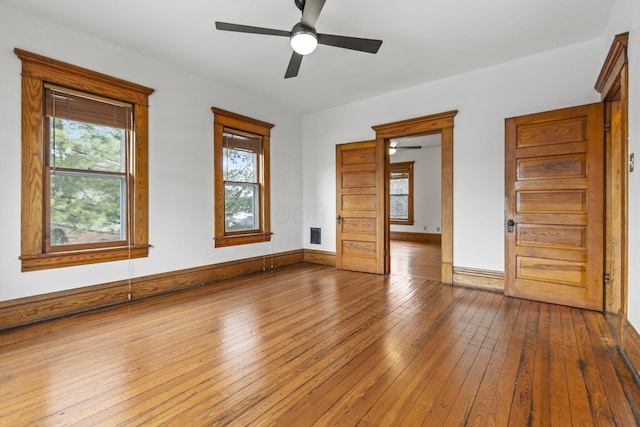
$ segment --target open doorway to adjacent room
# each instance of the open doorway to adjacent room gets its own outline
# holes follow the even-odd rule
[[[390,176],[389,189],[390,245],[391,273],[396,274],[416,276],[441,281],[441,186],[441,169],[442,139],[440,133],[423,135],[394,138],[390,140],[389,159]]]

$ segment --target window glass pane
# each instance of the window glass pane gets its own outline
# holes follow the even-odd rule
[[[125,240],[126,216],[125,212],[126,188],[124,176],[104,176],[52,171],[51,178],[50,217],[51,245],[82,244]]]
[[[254,230],[259,229],[258,200],[258,184],[225,183],[225,232],[235,231]]]
[[[50,167],[116,172],[123,172],[125,168],[124,162],[125,130],[116,128],[61,119],[51,118],[50,123]]]
[[[404,194],[404,195],[408,194],[409,190],[409,181],[408,177],[403,179],[392,179],[390,182],[390,194]]]
[[[403,219],[408,219],[408,195],[390,195],[390,219],[394,220]]]
[[[223,151],[223,179],[226,181],[257,183],[257,166],[258,156],[253,152],[231,148],[224,148]]]

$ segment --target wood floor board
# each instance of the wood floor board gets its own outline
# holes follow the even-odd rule
[[[507,355],[508,346],[513,332],[513,327],[520,312],[520,299],[504,299],[504,305],[500,307],[503,309],[498,313],[502,321],[502,328],[492,328],[489,335],[495,342],[492,349],[489,360],[485,370],[481,372],[483,378],[475,395],[471,400],[471,407],[469,412],[466,416],[465,424],[471,426],[483,426],[490,425],[489,421],[493,414],[492,409],[495,402],[495,398],[500,391],[499,388],[500,377]]]
[[[380,318],[372,317],[367,309],[370,299],[366,294],[359,299],[354,296],[353,303],[362,305],[358,310],[344,311],[332,319],[313,320],[307,329],[301,331],[301,336],[294,335],[292,342],[301,342],[308,339],[307,335],[312,328],[315,339],[316,345],[302,348],[289,349],[288,344],[266,356],[266,361],[277,368],[286,365],[291,371],[275,377],[264,371],[254,363],[248,364],[246,354],[233,356],[244,359],[242,372],[237,372],[228,388],[224,390],[219,390],[217,394],[209,395],[206,390],[202,390],[204,399],[197,405],[191,408],[183,415],[189,417],[191,413],[201,410],[216,410],[210,407],[208,398],[224,403],[224,409],[216,411],[216,415],[222,423],[237,419],[243,407],[248,406],[252,407],[268,398],[276,398],[279,389],[286,394],[291,387],[303,378],[311,376],[318,372],[327,372],[327,369],[332,369],[332,362],[343,356],[344,352],[355,351],[347,346],[340,346],[331,339],[333,335],[333,328],[340,328],[344,322],[348,326],[347,334],[364,333],[366,326],[375,327]],[[237,397],[223,398],[222,394],[239,392],[248,387],[261,391],[250,400]],[[304,370],[302,378],[297,372]],[[259,356],[262,350],[255,349]],[[369,342],[365,340],[361,345],[365,345]],[[338,347],[338,352],[334,351],[334,347]]]
[[[520,360],[524,350],[524,346],[525,330],[532,303],[528,301],[523,301],[519,306],[519,310],[506,346],[505,356],[500,371],[497,375],[498,384],[494,393],[491,409],[484,414],[486,418],[487,425],[494,425],[499,426],[508,425],[512,408]]]
[[[0,385],[3,395],[0,407],[0,426],[106,425],[309,426],[386,426],[639,425],[640,390],[616,349],[607,321],[600,313],[506,297],[488,291],[444,285],[430,278],[433,254],[439,249],[408,244],[396,248],[397,266],[410,261],[409,270],[396,269],[386,276],[335,270],[329,266],[303,263],[118,306],[0,332]]]
[[[640,417],[640,389],[635,383],[631,374],[613,343],[613,338],[607,333],[611,330],[603,316],[584,315],[589,341],[596,358],[600,378],[612,417],[618,425],[633,425]],[[614,403],[624,400],[628,401],[629,406]],[[597,406],[593,406],[597,410],[601,409]]]
[[[544,420],[552,420],[551,403],[551,395],[552,391],[550,367],[550,307],[546,304],[542,304],[539,308],[535,355],[531,405],[530,406],[530,418],[533,425],[545,425]]]
[[[549,348],[550,354],[549,369],[550,373],[551,391],[550,399],[551,405],[550,411],[551,415],[550,421],[552,425],[571,425],[571,414],[570,397],[568,389],[569,385],[567,378],[567,374],[564,347],[564,337],[561,325],[562,319],[561,313],[566,310],[566,307],[549,305],[550,319],[550,324],[555,326],[550,328]]]
[[[297,403],[291,412],[296,416],[289,418],[285,417],[280,420],[283,424],[296,425],[305,420],[316,420],[332,425],[339,425],[338,420],[333,417],[348,413],[349,409],[356,405],[358,401],[364,398],[372,387],[379,387],[380,378],[388,371],[388,365],[393,366],[422,333],[414,319],[422,315],[415,309],[409,311],[403,316],[396,316],[391,320],[392,327],[379,335],[379,339],[369,347],[360,353],[318,386],[305,394],[305,388],[300,388],[296,391],[304,394],[304,398]],[[354,383],[359,387],[353,387],[344,396],[332,392],[337,389],[348,389]],[[433,283],[427,295],[433,295],[439,286]],[[288,410],[285,405],[280,405],[281,409]],[[389,345],[389,340],[393,340],[393,347]]]
[[[474,334],[466,345],[464,352],[457,364],[451,371],[449,378],[433,403],[429,411],[422,420],[422,425],[429,425],[434,420],[445,420],[445,424],[455,425],[460,423],[466,419],[468,409],[476,395],[475,391],[488,362],[488,355],[489,349],[484,346],[489,331],[495,318],[499,306],[503,299],[498,297],[484,303],[482,316],[476,324]]]
[[[518,365],[517,375],[515,381],[515,386],[509,419],[509,424],[514,425],[528,425],[531,415],[536,347],[538,335],[539,309],[539,304],[532,304],[528,311],[528,315],[524,333],[523,348]]]
[[[432,375],[420,385],[421,392],[400,422],[410,425],[422,425],[436,403],[441,393],[448,392],[454,395],[456,390],[449,391],[452,387],[456,387],[460,378],[459,374],[465,369],[468,359],[466,351],[477,330],[476,325],[480,323],[486,314],[485,308],[487,303],[493,295],[482,295],[473,301],[465,315],[452,330],[463,328],[461,335],[455,341],[445,359],[436,367]],[[434,419],[445,419],[448,412],[440,415]],[[454,384],[448,381],[453,376]]]
[[[486,373],[490,368],[490,364],[493,359],[500,360],[500,356],[498,344],[503,333],[511,326],[509,314],[509,310],[504,310],[503,306],[509,304],[510,300],[502,298],[497,298],[500,304],[495,311],[495,316],[487,327],[487,334],[480,347],[477,356],[474,360],[468,375],[464,380],[458,394],[451,404],[451,409],[448,416],[445,421],[444,425],[463,425],[469,423],[472,407],[477,401],[480,405],[488,400],[488,395],[481,391],[485,379],[488,379]]]
[[[393,401],[383,396],[393,394],[392,387],[402,378],[407,378],[406,371],[414,371],[417,375],[420,365],[424,366],[424,350],[439,345],[445,337],[437,334],[435,328],[425,328],[423,324],[438,324],[437,320],[447,316],[441,311],[419,309],[417,316],[410,320],[414,328],[414,334],[403,342],[398,342],[396,337],[390,336],[386,337],[384,341],[387,353],[385,358],[376,365],[378,374],[373,378],[368,372],[365,376],[371,378],[371,385],[365,389],[359,391],[356,399],[349,408],[340,398],[339,404],[332,406],[330,413],[338,414],[342,411],[343,415],[335,419],[327,419],[337,426],[348,426],[358,424],[362,415],[372,408],[378,409],[379,416],[398,413],[390,411],[385,414],[385,403]],[[430,302],[437,301],[439,295],[434,295]],[[419,323],[413,322],[413,319],[421,319]],[[436,357],[435,353],[431,352],[429,356]],[[376,415],[366,414],[370,416],[377,417]],[[351,377],[350,382],[355,380]]]
[[[323,345],[318,345],[318,353],[314,353],[311,349],[307,349],[304,354],[287,353],[286,357],[296,361],[289,363],[290,367],[304,366],[305,373],[302,378],[308,377],[314,374],[324,376],[336,369],[341,360],[350,360],[353,354],[360,351],[360,346],[365,346],[370,344],[369,340],[353,345],[348,342],[344,343],[331,340],[333,333],[330,321],[325,321],[321,327],[327,327],[327,336],[317,341]],[[387,321],[382,322],[383,316],[379,313],[375,313],[369,309],[369,305],[372,301],[367,298],[367,302],[363,304],[357,309],[351,309],[350,313],[362,314],[362,323],[356,317],[351,315],[346,319],[345,324],[348,328],[356,328],[356,330],[346,330],[347,337],[359,332],[360,336],[369,335],[373,338],[382,332],[388,325]],[[259,378],[250,386],[263,389],[266,397],[260,400],[259,404],[263,405],[271,400],[276,399],[279,393],[271,393],[276,388],[284,387],[288,389],[301,380],[301,376],[292,377],[288,375],[280,376],[274,382],[268,378]],[[392,306],[400,304],[409,295],[402,295],[402,300],[396,301]],[[338,324],[333,327],[342,328],[342,324]],[[311,381],[318,381],[318,378],[312,377]],[[346,350],[348,357],[343,356]],[[230,417],[236,419],[235,414]],[[358,303],[357,299],[351,302]],[[239,404],[233,406],[239,407]]]
[[[572,315],[581,370],[583,374],[588,395],[592,415],[595,424],[602,425],[615,425],[615,424],[602,382],[602,374],[599,368],[599,361],[589,336],[584,317],[580,311],[576,310],[572,310]]]
[[[586,387],[585,380],[582,374],[582,368],[579,357],[571,309],[563,307],[561,314],[565,366],[568,386],[569,400],[571,411],[571,421],[573,425],[594,425]]]
[[[396,324],[398,331],[407,331],[408,335],[404,340],[402,334],[391,329],[380,335],[380,339],[376,343],[360,354],[352,361],[336,372],[320,387],[313,390],[313,394],[306,394],[304,399],[299,403],[300,410],[291,411],[297,415],[292,418],[283,417],[283,423],[293,425],[299,420],[309,420],[318,418],[320,423],[328,422],[336,412],[340,412],[341,407],[351,406],[350,399],[363,403],[365,395],[369,401],[375,393],[380,390],[381,377],[390,371],[387,367],[401,356],[403,365],[411,356],[402,349],[408,349],[416,345],[416,336],[420,339],[425,333],[424,329],[419,327],[424,323],[414,321],[427,313],[433,321],[439,313],[434,310],[426,312],[418,307],[413,307],[408,312],[406,307],[390,316]],[[424,297],[438,299],[438,294],[442,294],[442,286],[433,282],[428,285],[438,290],[437,294],[431,290],[421,296],[417,295],[404,306],[415,306],[415,303]],[[337,387],[348,387],[349,382],[353,383],[354,378],[360,378],[358,386],[351,389],[348,397],[330,393]],[[326,401],[331,410],[316,411],[322,406],[317,404],[318,399]],[[344,424],[345,419],[330,421],[336,425]],[[369,371],[363,377],[359,376],[362,371]],[[369,385],[375,385],[376,389],[372,391]]]
[[[462,328],[453,329],[469,308],[470,303],[478,297],[470,293],[466,292],[462,294],[457,293],[462,304],[458,305],[449,304],[446,310],[439,312],[432,324],[433,328],[423,326],[424,332],[391,368],[385,379],[385,387],[380,389],[380,394],[376,400],[371,399],[369,407],[364,408],[363,424],[396,425],[401,419],[410,405],[412,405],[421,389],[421,384],[425,383],[433,373],[436,367],[443,363],[455,343],[456,338],[462,334]],[[453,328],[449,333],[441,333],[449,328]]]

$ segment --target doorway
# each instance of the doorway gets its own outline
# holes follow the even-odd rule
[[[441,152],[442,146],[440,133],[390,139],[389,157],[390,161],[390,241],[391,273],[396,274],[417,276],[432,280],[441,281],[441,174]]]
[[[454,120],[457,110],[375,126],[371,127],[376,133],[376,144],[387,153],[392,140],[401,138],[428,135],[440,135],[441,143],[441,260],[440,264],[441,272],[441,283],[453,284],[453,132]],[[384,269],[385,273],[389,273],[391,269],[390,231],[389,200],[389,179],[385,183],[385,222],[384,226],[385,264]],[[387,154],[385,164],[385,176],[389,176],[390,160]]]

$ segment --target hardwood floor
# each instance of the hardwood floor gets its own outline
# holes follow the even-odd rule
[[[440,243],[394,240],[390,240],[391,266],[391,274],[396,275],[408,275],[417,278],[421,278],[441,281],[441,264],[442,256]]]
[[[303,264],[223,282],[218,284],[0,333],[0,426],[39,425],[136,425],[417,426],[638,425],[640,418],[640,391],[618,355],[605,319],[600,313],[511,298],[485,291],[449,286],[398,271],[386,277],[338,270],[326,266]]]

